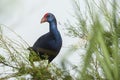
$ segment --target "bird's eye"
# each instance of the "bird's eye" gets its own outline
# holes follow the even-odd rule
[[[46,16],[49,17],[50,17],[50,15]]]

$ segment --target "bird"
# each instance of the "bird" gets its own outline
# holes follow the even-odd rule
[[[57,21],[55,16],[53,15],[55,14],[50,13],[46,13],[42,18],[40,22],[41,23],[43,23],[48,22],[49,24],[49,32],[48,32],[37,39],[37,40],[33,45],[31,48],[32,48],[32,50],[36,52],[37,54],[38,52],[39,57],[44,60],[45,58],[44,54],[45,55],[46,55],[49,57],[47,58],[49,63],[57,56],[61,49],[62,45],[62,38],[60,32],[58,30],[57,25]]]

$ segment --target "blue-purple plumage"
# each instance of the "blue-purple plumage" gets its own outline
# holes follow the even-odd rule
[[[40,56],[43,60],[44,58],[42,56],[42,55],[47,54],[48,56],[49,63],[50,62],[56,57],[60,50],[62,45],[62,39],[60,34],[57,28],[57,26],[56,19],[54,15],[50,13],[47,13],[47,15],[46,13],[42,19],[41,23],[46,22],[50,23],[49,24],[49,32],[40,37],[34,44],[32,48],[35,52],[39,53]],[[48,53],[43,53],[41,50],[42,49],[43,49],[47,51]],[[48,52],[53,52],[51,53]]]

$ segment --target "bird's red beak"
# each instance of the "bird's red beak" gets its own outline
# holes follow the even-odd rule
[[[47,21],[47,19],[48,18],[44,17],[42,18],[40,23],[48,22]]]

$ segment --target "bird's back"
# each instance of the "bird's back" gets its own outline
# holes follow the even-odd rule
[[[49,57],[49,61],[53,61],[51,60],[54,59],[57,55],[59,52],[62,45],[62,40],[56,41],[53,35],[49,32],[48,33],[40,37],[35,43],[32,48],[34,49],[32,50],[35,50],[38,54],[39,52],[40,57],[46,53]],[[61,36],[60,35],[60,37],[61,37]]]
[[[42,36],[37,40],[33,46],[33,49],[37,50],[38,48],[42,48],[51,50],[56,51],[61,47],[61,41],[59,41],[59,42],[55,40],[54,35],[53,37],[51,33],[50,35],[50,32]]]

